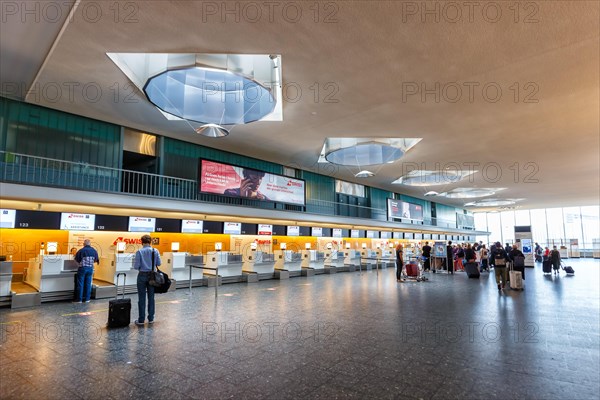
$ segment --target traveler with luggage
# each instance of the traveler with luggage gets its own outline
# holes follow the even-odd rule
[[[94,263],[99,263],[99,259],[97,251],[91,247],[91,243],[90,239],[84,239],[84,247],[79,250],[75,255],[74,259],[79,265],[76,277],[77,277],[76,294],[74,303],[90,302],[92,286],[92,281],[94,270]]]
[[[480,271],[482,272],[485,270],[489,271],[488,256],[488,251],[485,245],[481,245],[480,252],[480,256],[481,262]]]
[[[138,303],[139,318],[134,323],[139,326],[143,326],[145,321],[146,295],[148,302],[148,321],[150,324],[154,323],[155,311],[154,286],[149,285],[152,270],[162,264],[158,250],[154,249],[151,245],[152,240],[150,235],[142,235],[141,240],[143,247],[136,252],[133,267],[139,271],[137,279]]]
[[[561,261],[560,252],[558,251],[556,246],[553,246],[553,250],[550,253],[550,258],[553,269],[555,274],[559,273]]]
[[[543,261],[542,256],[543,250],[541,246],[536,242],[535,245],[535,251],[534,249],[535,257],[535,261],[537,262],[541,262]]]
[[[399,243],[395,249],[396,253],[396,272],[397,282],[403,282],[404,278],[402,277],[403,263],[403,247],[401,243]]]
[[[519,250],[517,244],[513,244],[511,252],[508,255],[510,259],[513,264],[513,269],[516,271],[521,272],[523,281],[525,278],[525,274],[524,259],[525,257],[521,250]],[[515,259],[517,259],[516,263]]]
[[[495,275],[497,286],[499,291],[505,288],[507,278],[506,265],[508,260],[508,256],[505,250],[500,242],[497,242],[495,246],[491,252],[491,257],[494,261]]]

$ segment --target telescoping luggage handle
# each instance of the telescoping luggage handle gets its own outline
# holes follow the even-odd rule
[[[126,275],[126,273],[122,272],[120,273],[118,273],[116,277],[116,299],[118,299],[119,276],[122,275],[123,275],[123,287],[122,298],[126,297],[125,296]]]

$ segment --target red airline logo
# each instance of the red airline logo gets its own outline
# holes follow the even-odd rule
[[[117,245],[118,242],[124,242],[127,244],[142,244],[141,239],[132,239],[120,237],[118,237],[113,243],[113,245]]]

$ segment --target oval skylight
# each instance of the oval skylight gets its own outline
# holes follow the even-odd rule
[[[397,160],[403,156],[404,152],[400,149],[396,147],[382,143],[374,142],[368,143],[360,143],[353,146],[341,148],[332,151],[325,155],[325,159],[329,162],[335,164],[347,166],[361,166],[376,165],[386,163]]]
[[[514,205],[516,202],[516,200],[506,199],[489,199],[485,200],[481,200],[473,202],[467,203],[466,202],[465,207],[498,207],[503,206]]]
[[[256,121],[273,112],[276,102],[270,90],[254,80],[223,70],[198,67],[190,67],[176,70],[168,70],[149,79],[144,87],[144,91],[148,99],[157,107],[163,111],[181,118],[202,123],[210,123],[222,125],[231,125],[244,124]]]

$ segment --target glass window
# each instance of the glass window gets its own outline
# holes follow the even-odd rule
[[[475,225],[475,229],[478,231],[487,231],[487,217],[486,219],[487,214],[483,212],[479,212],[474,214]],[[478,235],[475,237],[475,241],[479,242],[480,240],[484,243],[488,243],[488,236]]]
[[[546,213],[549,245],[551,246],[553,245],[560,246],[565,238],[564,229],[563,217],[562,212],[562,208],[554,208],[550,209],[546,209]]]
[[[576,239],[578,240],[578,245],[581,246],[583,241],[582,232],[581,218],[581,214],[580,207],[571,207],[567,208],[563,208],[564,226],[566,238],[567,240]]]
[[[516,211],[515,212],[515,225],[518,226],[530,226],[531,224],[530,219],[530,215],[529,210],[518,210]]]
[[[543,247],[549,246],[547,234],[546,214],[545,209],[534,209],[530,211],[532,233],[534,241],[538,243]]]
[[[500,213],[502,226],[502,238],[501,242],[504,244],[507,243],[511,244],[515,242],[514,228],[515,224],[515,220],[514,211],[504,211]]]
[[[500,213],[487,213],[487,222],[488,230],[490,233],[489,239],[489,243],[502,242],[502,233],[500,221]]]
[[[600,207],[596,206],[587,206],[585,207],[581,207],[581,218],[583,234],[583,244],[580,243],[580,248],[589,249],[593,249],[593,244],[594,238],[596,241],[600,240]]]

